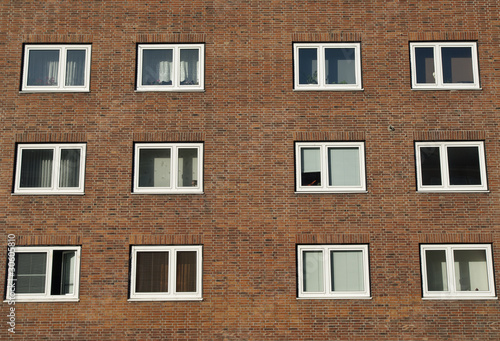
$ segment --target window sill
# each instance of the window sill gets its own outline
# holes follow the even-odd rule
[[[440,190],[424,189],[420,189],[415,192],[420,193],[490,193],[490,190],[468,190],[464,189],[458,190]]]
[[[158,192],[150,191],[152,192],[146,191],[142,191],[140,192],[131,192],[132,195],[175,195],[179,194],[184,195],[188,194],[193,195],[201,195],[205,194],[202,190],[201,192],[195,191],[197,192],[191,191],[180,191],[162,192]]]
[[[60,89],[55,89],[51,90],[45,89],[41,90],[27,89],[26,90],[22,90],[18,92],[21,94],[40,93],[90,93],[90,90],[86,89],[87,90],[83,90],[67,89],[68,90]]]
[[[205,89],[136,89],[135,91],[136,93],[147,92],[205,92]]]
[[[496,300],[499,298],[496,296],[442,296],[438,297],[422,297],[422,300]]]
[[[477,88],[477,87],[472,88],[458,87],[449,87],[451,88],[446,87],[426,88],[413,88],[412,86],[412,90],[419,91],[429,91],[446,90],[450,91],[461,90],[466,90],[481,91],[482,89],[481,87]]]
[[[177,298],[130,298],[126,301],[131,302],[139,302],[158,301],[203,301],[203,298],[199,297],[192,297],[194,298],[186,297],[181,297]]]
[[[35,298],[31,299],[23,298],[14,298],[16,299],[5,300],[3,301],[4,303],[15,302],[15,304],[20,303],[28,303],[32,302],[32,303],[53,302],[78,302],[81,300],[78,298],[66,298],[62,299],[56,298]]]
[[[348,191],[350,190],[345,190],[343,191],[296,191],[293,193],[298,194],[365,194],[369,192],[366,190],[356,190]]]
[[[20,192],[13,192],[15,193],[11,193],[11,195],[16,196],[35,195],[41,196],[44,195],[73,195],[82,196],[86,194],[83,192],[24,192],[26,193]]]
[[[364,88],[298,88],[300,89],[294,88],[293,90],[294,92],[313,91],[330,91],[337,92],[356,91],[364,91]]]
[[[337,296],[333,297],[329,296],[327,297],[298,297],[295,299],[300,300],[319,300],[317,299],[323,300],[327,299],[325,300],[346,299],[365,300],[369,300],[373,298],[370,296]]]

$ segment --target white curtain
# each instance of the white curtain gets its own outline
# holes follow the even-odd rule
[[[180,85],[198,85],[198,79],[199,57],[199,49],[180,49]]]
[[[446,254],[445,250],[427,250],[425,255],[426,257],[427,282],[428,290],[431,291],[448,291],[447,271],[446,258]]]
[[[47,253],[16,253],[16,264],[15,268],[17,281],[16,286],[16,293],[45,293],[46,271],[46,267]]]
[[[75,269],[75,265],[76,253],[73,251],[69,251],[67,252],[63,252],[62,258],[61,281],[61,294],[73,294],[74,288]]]
[[[168,49],[160,50],[152,49],[143,51],[142,70],[142,85],[172,85],[172,67],[173,49]]]
[[[67,50],[66,69],[66,75],[65,86],[84,86],[85,70],[85,66],[86,50]]]
[[[171,150],[169,149],[140,149],[139,162],[139,187],[170,187],[171,157],[170,158]]]
[[[197,149],[179,149],[178,154],[178,187],[196,187],[198,183],[198,153]]]
[[[27,85],[32,86],[37,86],[58,85],[59,56],[59,50],[29,50],[29,59],[28,74]]]

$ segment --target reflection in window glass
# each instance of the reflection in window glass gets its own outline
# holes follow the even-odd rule
[[[59,50],[29,50],[29,57],[28,74],[27,83],[28,86],[58,86],[59,57]]]
[[[323,251],[303,251],[303,292],[323,292],[324,290],[323,258]]]
[[[356,84],[355,63],[355,48],[325,48],[325,84]]]
[[[332,275],[331,288],[332,291],[364,291],[364,285],[363,256],[362,251],[330,251],[331,261],[331,277]]]
[[[329,186],[360,186],[361,182],[360,175],[360,165],[359,148],[328,148],[329,176]]]
[[[79,175],[80,177],[80,171],[81,149],[61,149],[60,173],[59,176],[59,187],[78,187],[80,182]]]
[[[443,83],[474,83],[473,77],[472,52],[470,47],[442,47],[441,52],[442,57],[443,79]]]
[[[299,84],[318,84],[318,80],[317,78],[318,74],[317,55],[317,48],[299,48]]]
[[[481,185],[480,163],[478,149],[477,147],[447,147],[448,159],[448,165],[449,169],[450,185]]]
[[[434,55],[434,47],[416,47],[415,50],[416,75],[417,79],[417,83],[422,83],[435,84],[436,82],[435,78]]]

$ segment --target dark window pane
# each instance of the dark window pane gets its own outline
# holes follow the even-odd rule
[[[176,292],[196,292],[196,268],[197,252],[193,251],[178,251],[177,254],[177,260],[176,283]]]
[[[443,47],[441,50],[442,57],[443,77],[443,83],[473,83],[472,53],[471,47]]]
[[[79,183],[80,167],[81,149],[61,149],[61,157],[59,187],[78,187]]]
[[[426,83],[435,84],[434,54],[432,47],[415,47],[415,60],[416,72],[417,84]]]
[[[445,250],[427,250],[425,255],[426,257],[427,281],[427,286],[429,291],[447,291],[448,289],[447,269],[446,260],[446,254]]]
[[[299,84],[318,84],[317,73],[317,49],[313,48],[299,48]]]
[[[32,86],[58,86],[59,54],[59,50],[31,50],[29,53],[29,59],[28,72],[27,85]]]
[[[449,169],[450,185],[481,185],[481,179],[479,158],[478,147],[447,147],[448,155],[448,165]]]
[[[136,292],[168,292],[168,252],[137,252],[136,271]]]
[[[356,84],[355,65],[355,48],[327,48],[325,51],[325,84]]]
[[[421,147],[420,149],[421,167],[422,185],[441,185],[442,183],[441,177],[440,158],[440,153],[438,147]]]
[[[46,263],[47,255],[44,251],[39,253],[16,253],[15,260],[16,277],[17,279],[15,292],[20,294],[23,293],[45,293]]]
[[[65,86],[84,86],[85,70],[85,66],[86,50],[67,50],[66,73]]]
[[[20,181],[20,187],[34,188],[47,187],[52,187],[52,173],[53,151],[52,149],[24,149],[22,153]]]

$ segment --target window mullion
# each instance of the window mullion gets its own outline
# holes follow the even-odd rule
[[[325,54],[326,50],[324,46],[319,46],[321,47],[318,47],[317,57],[318,67],[317,77],[318,81],[318,86],[322,89],[325,85],[326,68],[325,63]]]
[[[443,87],[444,85],[443,76],[442,63],[441,50],[442,46],[440,45],[435,45],[437,46],[433,46],[434,54],[434,59],[435,63],[434,67],[435,71],[435,76],[436,86],[439,87]]]
[[[52,175],[52,189],[55,190],[59,190],[59,184],[60,170],[61,152],[61,148],[59,147],[54,147],[53,163],[52,168],[53,166]]]
[[[448,276],[447,281],[448,279],[448,290],[452,296],[457,294],[457,292],[455,280],[456,276],[455,271],[453,254],[453,250],[451,247],[447,247],[449,248],[446,248],[446,257]]]
[[[442,169],[441,173],[441,177],[442,185],[444,189],[449,189],[450,187],[450,180],[448,162],[447,145],[445,144],[440,146],[439,145],[440,151],[440,157],[441,169]]]
[[[58,88],[63,89],[66,87],[65,81],[66,79],[65,75],[66,71],[67,47],[61,47],[60,50],[60,54],[59,73]]]
[[[178,182],[177,178],[178,172],[178,146],[172,146],[171,153],[171,175],[170,173],[171,188],[175,190],[179,189],[178,186]]]
[[[180,88],[180,48],[176,45],[173,49],[173,67],[172,69],[174,70],[172,79],[173,79],[172,83],[175,89],[176,88]]]
[[[46,276],[45,281],[45,285],[46,285],[45,289],[44,296],[48,297],[52,294],[51,293],[52,271],[51,270],[53,262],[53,249],[49,249],[47,252],[46,272],[45,275]]]
[[[331,258],[330,253],[333,249],[325,248],[323,250],[324,255],[323,256],[323,266],[324,280],[323,278],[324,284],[324,293],[327,294],[334,294],[332,291],[332,287],[331,283],[332,279],[332,267],[330,263]]]
[[[168,291],[170,296],[176,296],[177,292],[175,283],[176,285],[177,279],[176,280],[177,266],[177,255],[178,249],[174,248],[170,251],[169,260],[169,270],[168,287]]]
[[[321,188],[326,189],[329,187],[328,180],[328,158],[327,160],[328,154],[328,150],[327,145],[323,144],[320,147],[321,152],[320,155],[321,155],[320,160],[321,168],[320,166],[321,172],[321,181],[322,185]]]

